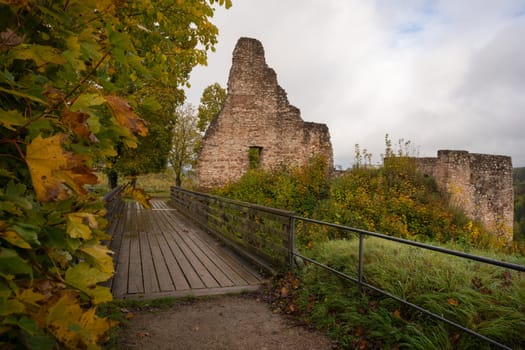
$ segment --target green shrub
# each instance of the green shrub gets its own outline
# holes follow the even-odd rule
[[[252,169],[237,182],[228,185],[222,188],[214,190],[214,194],[252,203],[293,211],[301,215],[310,216],[314,211],[321,200],[326,198],[329,194],[329,185],[328,172],[326,162],[323,158],[317,157],[313,157],[305,167],[290,168],[283,166],[282,168],[271,171],[266,171],[258,169]]]

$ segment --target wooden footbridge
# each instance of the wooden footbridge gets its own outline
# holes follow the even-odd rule
[[[180,213],[177,209],[170,207],[164,200],[152,200],[152,209],[146,209],[136,202],[118,201],[112,209],[109,232],[112,236],[111,247],[115,254],[116,271],[111,288],[115,298],[129,299],[169,297],[178,297],[192,295],[202,295],[221,294],[244,291],[251,291],[259,288],[263,278],[253,267]]]

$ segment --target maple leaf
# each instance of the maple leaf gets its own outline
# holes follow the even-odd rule
[[[73,238],[81,238],[87,240],[92,237],[92,228],[96,228],[99,227],[93,214],[87,213],[72,213],[67,215],[67,231],[69,235]]]
[[[86,184],[96,184],[98,179],[85,164],[88,158],[86,155],[74,154],[63,149],[61,145],[65,135],[61,134],[57,134],[48,138],[42,138],[39,134],[27,147],[26,161],[30,171],[33,185],[36,195],[38,201],[45,202],[56,200],[62,200],[69,197],[69,193],[68,188],[79,194],[84,194],[88,192],[82,186]]]
[[[114,271],[112,256],[108,255],[114,253],[105,246],[100,244],[87,243],[82,246],[79,250],[85,254],[86,260],[91,262],[95,266],[103,273],[107,273],[112,274]]]
[[[135,200],[149,210],[151,207],[150,201],[152,197],[148,195],[143,189],[139,188],[134,188],[130,186],[130,187],[126,188],[123,194],[123,197]]]
[[[37,292],[30,288],[27,289],[23,289],[21,292],[17,293],[17,298],[20,302],[34,306],[38,306],[38,302],[43,300],[47,298],[44,294]]]
[[[103,338],[104,334],[111,328],[115,326],[119,322],[115,321],[109,320],[105,318],[101,318],[96,315],[96,308],[91,308],[83,313],[80,318],[79,322],[83,329],[87,331],[90,337],[84,337],[90,340],[93,345],[95,345],[96,341]]]
[[[112,327],[115,323],[106,319],[97,317],[95,313],[95,308],[91,308],[86,311],[83,311],[77,301],[76,293],[72,292],[64,292],[57,302],[47,310],[45,320],[48,330],[63,344],[68,348],[72,349],[77,348],[99,348],[94,344],[103,336],[106,331]]]
[[[132,108],[129,104],[124,98],[114,95],[110,95],[105,97],[110,109],[120,125],[130,130],[133,134],[137,134],[143,136],[147,136],[148,130],[146,127],[146,122],[133,112]]]
[[[103,272],[96,268],[91,267],[86,262],[82,262],[77,265],[68,269],[65,275],[65,281],[69,284],[81,290],[88,295],[92,297],[93,302],[96,304],[112,300],[112,296],[109,288],[98,286],[97,283],[107,281],[113,274],[108,272]]]
[[[82,137],[87,138],[89,137],[91,133],[86,122],[89,117],[90,116],[86,114],[81,112],[72,112],[67,110],[62,112],[62,122],[70,128],[72,132]]]
[[[6,316],[12,314],[22,313],[25,309],[25,307],[22,303],[17,300],[13,299],[9,299],[7,300],[3,300],[0,304],[0,316]]]
[[[0,124],[6,128],[10,130],[16,130],[16,128],[15,127],[23,125],[26,123],[26,118],[19,112],[15,110],[11,110],[7,111],[1,110],[0,119]]]

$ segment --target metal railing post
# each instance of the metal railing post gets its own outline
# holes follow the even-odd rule
[[[363,242],[364,238],[362,233],[359,233],[359,250],[358,271],[358,292],[361,297],[362,292],[363,272],[363,248],[364,250]]]
[[[290,258],[290,263],[292,275],[295,271],[294,255],[295,247],[295,220],[296,220],[294,216],[291,216],[290,219],[291,219],[289,240],[289,246],[290,252],[289,250]]]

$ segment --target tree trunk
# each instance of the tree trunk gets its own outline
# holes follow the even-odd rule
[[[118,185],[118,174],[116,171],[112,170],[110,170],[107,175],[108,177],[108,185],[110,189],[113,189],[117,187]]]

